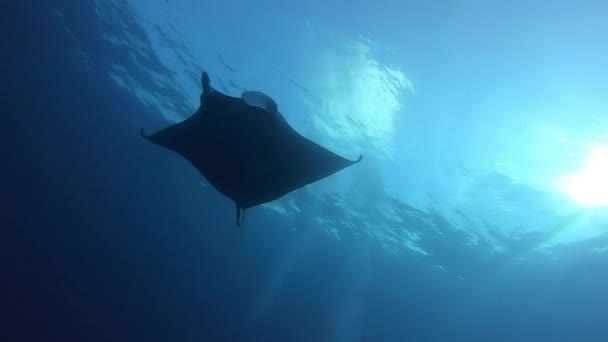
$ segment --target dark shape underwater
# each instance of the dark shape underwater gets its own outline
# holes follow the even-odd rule
[[[362,156],[355,161],[348,160],[326,149],[297,133],[286,121],[271,98],[260,92],[251,91],[243,93],[241,98],[228,96],[212,88],[208,74],[203,71],[202,76],[203,93],[200,97],[200,107],[194,114],[184,121],[168,127],[154,134],[148,135],[141,128],[141,135],[150,141],[176,152],[186,159],[221,193],[235,202],[236,208],[237,225],[240,225],[241,211],[251,207],[271,201],[297,189],[329,176],[360,161]]]

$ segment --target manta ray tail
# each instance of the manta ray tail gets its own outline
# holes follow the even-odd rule
[[[237,204],[235,204],[236,210],[236,224],[239,228],[240,226],[241,234],[241,239],[242,241],[244,227],[245,215],[245,211],[246,209],[242,207]],[[242,216],[242,220],[241,218]]]

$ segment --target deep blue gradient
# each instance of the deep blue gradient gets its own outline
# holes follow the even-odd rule
[[[201,178],[185,161],[143,140],[138,133],[141,121],[151,127],[164,127],[168,121],[111,78],[112,64],[129,65],[132,77],[170,98],[177,111],[186,116],[196,95],[161,86],[139,69],[168,75],[173,72],[152,54],[145,65],[134,65],[131,47],[113,45],[101,37],[110,30],[127,31],[142,41],[149,41],[148,33],[125,7],[116,6],[128,27],[107,27],[95,14],[95,1],[8,1],[0,5],[2,122],[0,126],[1,216],[2,316],[0,326],[4,341],[608,341],[606,318],[608,276],[606,253],[591,253],[587,250],[608,244],[606,235],[553,247],[552,255],[529,256],[534,247],[553,236],[551,231],[539,231],[503,240],[509,252],[496,251],[486,240],[471,245],[469,232],[457,228],[436,210],[423,211],[403,201],[393,206],[413,215],[403,226],[420,227],[421,243],[433,259],[419,253],[391,253],[375,238],[346,233],[338,240],[321,228],[317,218],[344,215],[332,201],[318,202],[308,189],[296,194],[302,215],[287,216],[263,209],[249,211],[243,241],[233,225],[233,204],[216,192],[200,186]],[[559,219],[558,227],[576,219],[576,213]],[[435,230],[423,225],[414,215],[434,224]],[[413,79],[425,77],[412,70]],[[503,182],[498,175],[489,184]],[[394,39],[386,32],[386,44]],[[352,17],[363,23],[361,15]]]

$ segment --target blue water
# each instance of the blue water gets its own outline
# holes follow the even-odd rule
[[[602,1],[557,1],[329,2],[149,0],[5,1],[0,4],[1,190],[2,341],[607,341],[608,271],[608,73],[608,6]],[[346,157],[365,156],[362,163],[265,205],[249,210],[243,239],[234,224],[234,204],[214,190],[185,160],[140,138],[140,126],[153,131],[188,117],[198,105],[199,75],[204,68],[221,91],[237,96],[246,88],[270,93],[289,122],[302,134]]]

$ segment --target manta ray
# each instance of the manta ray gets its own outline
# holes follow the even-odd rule
[[[148,140],[180,155],[192,164],[215,189],[235,203],[237,227],[241,225],[241,211],[244,217],[246,209],[275,200],[293,191],[324,178],[361,161],[362,155],[355,160],[345,159],[301,135],[290,126],[278,109],[276,102],[266,94],[256,91],[244,91],[240,97],[233,97],[220,92],[211,87],[209,74],[202,72],[202,90],[199,109],[187,119],[150,135],[142,128],[141,135]]]

